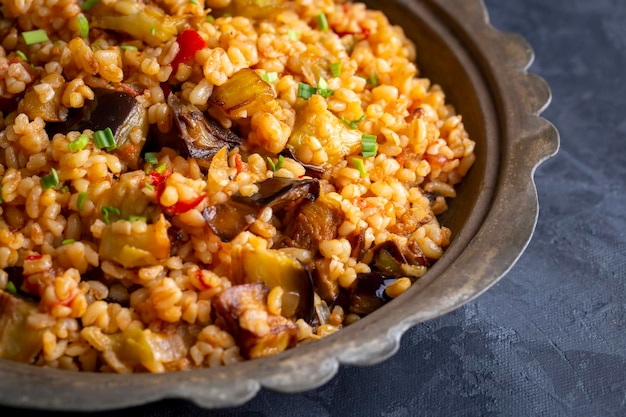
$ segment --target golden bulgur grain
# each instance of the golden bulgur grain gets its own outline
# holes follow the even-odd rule
[[[76,0],[35,2],[2,1],[4,19],[11,24],[0,44],[0,94],[7,105],[0,114],[0,290],[24,302],[37,304],[22,330],[39,333],[41,350],[31,362],[39,366],[94,372],[159,372],[228,365],[319,339],[359,320],[363,316],[350,301],[363,280],[375,279],[381,272],[396,278],[385,290],[386,299],[399,297],[441,257],[452,233],[437,220],[475,160],[474,143],[441,87],[418,75],[415,46],[380,12],[343,0],[292,0],[260,13],[257,5],[233,6],[231,0],[179,1],[100,0],[96,11],[82,10]],[[33,29],[44,30],[50,40],[23,47],[20,32]],[[75,19],[81,14],[89,21],[90,32],[81,35]],[[328,31],[321,33],[315,18],[323,12],[329,21]],[[138,23],[148,16],[155,17],[153,31]],[[124,354],[119,346],[137,346]],[[100,113],[107,116],[105,124],[97,120]]]

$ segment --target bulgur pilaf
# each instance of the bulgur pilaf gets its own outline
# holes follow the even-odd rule
[[[414,45],[382,13],[349,1],[313,0],[0,0],[0,357],[42,366],[96,372],[160,372],[226,365],[272,354],[332,334],[402,294],[440,258],[450,239],[450,231],[436,220],[474,161],[474,144],[441,88],[418,74]]]

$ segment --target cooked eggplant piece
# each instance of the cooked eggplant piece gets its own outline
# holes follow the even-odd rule
[[[34,120],[37,116],[46,122],[61,122],[66,120],[68,113],[68,109],[63,106],[61,102],[63,91],[65,87],[65,81],[62,75],[54,73],[44,77],[41,82],[49,85],[53,92],[52,99],[45,103],[41,103],[38,93],[34,90],[32,86],[27,90],[23,98],[18,105],[18,111],[27,114],[30,120]]]
[[[392,299],[386,294],[385,289],[390,285],[399,279],[399,277],[390,275],[377,271],[372,271],[374,272],[357,274],[357,278],[350,292],[349,309],[351,312],[361,315],[366,315],[376,310]]]
[[[266,207],[270,207],[277,211],[291,205],[296,206],[306,200],[314,200],[318,198],[320,191],[320,185],[318,180],[314,179],[299,180],[279,178],[269,178],[257,184],[259,189],[258,193],[248,197],[244,197],[239,194],[235,194],[226,202],[206,208],[202,213],[207,223],[214,233],[225,241],[229,241],[246,229],[256,218],[259,212]]]
[[[361,259],[361,261],[368,263],[372,269],[388,274],[400,277],[407,276],[415,278],[419,277],[425,271],[423,267],[429,267],[429,262],[424,256],[416,242],[410,240],[407,245],[400,248],[396,242],[388,241],[376,246],[366,253]],[[416,271],[415,267],[419,268]]]
[[[293,220],[289,222],[285,235],[287,236],[290,246],[294,246],[312,251],[317,253],[319,245],[322,241],[334,239],[337,235],[340,226],[344,220],[344,215],[341,209],[330,202],[320,198],[312,202],[306,202],[299,206],[298,211]]]
[[[42,349],[42,337],[44,330],[28,328],[27,321],[29,315],[38,311],[37,305],[12,295],[4,291],[0,291],[0,358],[8,359],[25,363],[31,363]]]
[[[178,34],[183,28],[186,22],[183,17],[166,15],[153,8],[135,14],[127,15],[102,15],[92,16],[90,24],[92,27],[111,30],[124,33],[129,35],[134,39],[139,39],[145,42],[151,46],[158,46],[168,41]]]
[[[255,249],[245,247],[234,249],[232,253],[232,270],[234,282],[245,283],[263,282],[271,289],[277,286],[282,287],[284,291],[281,314],[288,318],[303,318],[308,321],[312,313],[314,297],[312,275],[308,268],[300,261],[288,254],[274,249]]]
[[[269,289],[264,283],[251,283],[247,284],[236,285],[226,290],[217,297],[214,304],[217,312],[223,319],[228,329],[238,341],[242,355],[250,359],[266,356],[281,352],[297,344],[298,326],[288,319],[280,315],[271,314],[268,310],[266,300]]]
[[[326,171],[323,167],[315,165],[310,164],[306,164],[301,161],[296,157],[291,148],[287,147],[280,153],[285,157],[291,158],[296,161],[302,165],[306,170],[307,175],[314,178],[318,178]]]
[[[102,232],[99,254],[101,260],[107,260],[116,262],[127,268],[132,268],[157,264],[159,260],[169,256],[171,247],[171,243],[168,234],[169,223],[165,219],[162,214],[158,221],[154,224],[147,225],[146,231],[142,233],[135,233],[128,235],[116,234],[111,225],[106,225]]]
[[[324,301],[329,304],[333,304],[336,301],[340,294],[340,289],[337,279],[333,280],[330,275],[331,275],[330,271],[331,259],[325,258],[315,259],[314,263],[315,267],[313,273],[313,279],[315,291],[320,297]]]
[[[254,113],[269,109],[268,104],[274,100],[276,96],[273,87],[262,79],[256,72],[248,68],[244,68],[234,74],[222,85],[215,87],[208,103],[219,107],[227,117],[235,117],[245,111],[247,117]]]
[[[174,120],[178,130],[174,136],[160,136],[159,145],[171,147],[185,156],[195,158],[202,168],[208,169],[212,157],[222,148],[227,145],[229,150],[242,144],[242,139],[229,130],[223,127],[215,120],[205,115],[194,105],[190,103],[183,103],[175,94],[171,93],[168,97],[168,104],[174,115]]]
[[[353,154],[359,151],[361,147],[362,133],[358,130],[351,129],[342,121],[329,110],[319,111],[312,106],[312,100],[308,100],[298,112],[295,125],[288,141],[287,146],[293,154],[298,155],[298,149],[302,146],[307,143],[309,137],[316,137],[321,143],[328,156],[327,166],[332,166],[348,155]],[[327,136],[322,137],[318,133],[318,126],[324,126],[324,130],[331,133]]]
[[[110,128],[114,136],[116,145],[114,152],[122,162],[132,169],[137,169],[141,151],[145,142],[149,126],[146,110],[142,107],[132,95],[126,92],[101,88],[93,88],[95,97],[82,108],[71,111],[65,123],[50,123],[46,124],[46,130],[51,137],[57,133],[66,134],[71,131],[83,131],[87,129],[94,131]],[[141,138],[136,144],[131,138],[131,134]]]

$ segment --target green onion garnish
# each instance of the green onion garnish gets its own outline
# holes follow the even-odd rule
[[[282,166],[284,162],[284,157],[281,155],[280,154],[276,163],[269,157],[267,157],[268,165],[269,163],[270,167],[274,173],[275,172],[278,171]]]
[[[330,97],[334,92],[334,90],[328,88],[328,85],[326,81],[323,77],[321,77],[318,82],[317,92],[323,97],[326,98]]]
[[[57,171],[53,168],[52,167],[50,173],[43,176],[40,181],[42,186],[45,190],[57,187],[59,184],[59,179]]]
[[[129,221],[132,222],[138,221],[142,221],[146,222],[147,220],[148,219],[144,216],[131,215],[130,217],[129,215]]]
[[[362,153],[363,157],[367,158],[376,156],[377,152],[377,136],[369,134],[363,134],[361,142],[362,146]]]
[[[347,120],[343,116],[341,120],[352,129],[354,130],[358,129],[357,124],[360,123],[365,120],[366,116],[366,114],[363,114],[360,118],[352,121]]]
[[[155,27],[151,27],[150,30],[151,35],[154,36],[156,33],[156,29]]]
[[[110,214],[115,214],[113,215],[119,216],[121,211],[117,208],[112,206],[103,206],[101,210],[104,220],[106,224],[110,224],[111,223],[111,219],[109,217]]]
[[[198,4],[197,0],[189,0],[190,3],[194,5],[198,5]]]
[[[137,50],[138,48],[136,46],[132,45],[122,45],[121,44],[120,49],[125,51],[128,50]]]
[[[12,281],[8,281],[5,288],[6,291],[13,295],[17,295],[17,289],[15,285]]]
[[[360,176],[363,178],[367,176],[367,172],[365,168],[365,165],[363,160],[355,157],[356,158],[352,158],[352,161],[356,169],[360,172]]]
[[[35,30],[24,32],[22,32],[22,36],[26,44],[29,45],[49,41],[49,39],[45,31],[41,29]]]
[[[147,189],[151,191],[154,191],[154,187],[150,184],[149,183],[145,183],[144,186]]]
[[[341,70],[342,66],[341,62],[335,62],[337,63],[332,63],[329,68],[332,76],[335,77],[339,77],[341,74]]]
[[[107,129],[97,131],[93,133],[93,138],[97,148],[100,149],[106,149],[108,152],[116,148],[115,139],[112,132],[110,128],[105,128]]]
[[[15,53],[17,56],[25,62],[28,62],[28,58],[27,57],[22,51],[18,50]]]
[[[99,0],[86,0],[81,6],[81,10],[86,11],[90,10]]]
[[[69,150],[73,153],[77,152],[83,149],[88,145],[89,141],[89,137],[85,134],[83,133],[77,138],[68,144],[68,146]]]
[[[370,84],[375,87],[379,85],[379,82],[378,77],[376,71],[372,72],[370,77],[366,79],[366,82]]]
[[[166,163],[164,161],[163,163],[156,167],[155,170],[157,173],[162,174],[164,173],[167,167]]]
[[[81,192],[78,194],[77,201],[77,207],[79,211],[81,211],[88,196],[89,195],[85,192]]]
[[[59,190],[63,193],[65,193],[69,192],[69,188],[68,186],[64,186]]]
[[[308,99],[313,95],[315,94],[317,89],[305,83],[301,82],[299,82],[297,96],[304,99]]]
[[[272,83],[278,80],[279,78],[277,72],[266,72],[268,73],[261,74],[261,78],[265,81],[269,83]]]
[[[86,17],[82,16],[78,16],[77,19],[77,23],[79,31],[81,37],[86,38],[88,37],[89,33],[89,23]]]
[[[327,32],[329,29],[329,27],[326,15],[324,13],[320,13],[317,17],[318,24],[319,28],[322,32]]]
[[[71,239],[66,239],[61,242],[61,245],[65,245],[70,244],[75,242],[75,239],[73,239],[69,238]]]
[[[297,41],[299,40],[299,32],[293,29],[289,29],[287,32],[287,35],[290,40]]]
[[[150,164],[155,165],[158,163],[158,159],[155,152],[149,152],[145,154],[144,158],[146,163]]]
[[[216,20],[215,19],[213,16],[209,15],[207,17],[206,15],[205,22],[212,23]]]
[[[223,18],[227,18],[232,17],[232,14],[227,12],[228,13],[223,13],[222,16]]]

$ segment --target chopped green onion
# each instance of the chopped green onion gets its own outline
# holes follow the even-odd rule
[[[268,72],[266,73],[261,75],[261,78],[265,81],[269,83],[272,83],[278,80],[279,79],[278,74],[277,72]]]
[[[71,152],[74,153],[84,149],[88,144],[89,142],[89,138],[87,135],[83,133],[77,138],[68,144],[68,147]]]
[[[151,35],[154,36],[156,33],[156,29],[155,27],[151,27],[150,30]]]
[[[212,23],[216,20],[215,19],[213,16],[209,15],[205,17],[205,22]]]
[[[367,170],[366,172],[364,161],[361,159],[356,157],[351,159],[355,167],[359,172],[361,177],[364,178],[367,176]]]
[[[49,41],[49,39],[45,31],[41,29],[35,30],[24,32],[22,32],[22,36],[26,44],[29,45]]]
[[[276,163],[269,157],[267,157],[268,164],[269,164],[273,172],[275,172],[279,170],[282,166],[284,162],[284,157],[281,155],[280,154]]]
[[[81,37],[86,38],[88,37],[89,33],[89,23],[86,17],[82,16],[78,16],[77,19],[77,23],[79,31]]]
[[[197,0],[189,0],[190,3],[194,5],[198,5],[198,4]]]
[[[163,163],[156,167],[155,170],[157,173],[162,174],[164,173],[167,167],[166,163],[164,161]]]
[[[138,48],[136,46],[132,45],[122,45],[121,44],[120,49],[125,51],[128,50],[137,50]]]
[[[132,222],[138,221],[142,221],[146,222],[147,220],[148,219],[144,216],[131,215],[130,217],[129,215],[129,221]]]
[[[232,17],[232,14],[230,13],[224,13],[223,12],[222,17],[227,18]]]
[[[69,188],[68,186],[64,186],[59,190],[63,193],[65,193],[69,192]]]
[[[13,295],[17,295],[17,289],[15,285],[12,281],[8,281],[5,287],[5,290],[11,294]]]
[[[27,57],[22,51],[18,50],[15,52],[17,56],[21,59],[26,62],[28,62],[28,58]]]
[[[304,99],[308,99],[313,95],[315,94],[317,89],[305,83],[301,82],[299,82],[297,96]]]
[[[326,98],[330,97],[334,92],[334,90],[328,88],[328,85],[326,81],[323,77],[321,77],[318,82],[317,92],[323,97]]]
[[[57,187],[59,184],[59,179],[57,171],[53,168],[52,167],[50,173],[43,176],[40,181],[42,186],[45,190]]]
[[[329,67],[332,76],[335,77],[339,77],[341,74],[342,65],[341,62],[338,62],[330,64],[330,69]]]
[[[90,10],[99,0],[86,0],[81,6],[81,10],[86,11]]]
[[[329,27],[326,15],[324,13],[320,13],[317,17],[318,24],[319,28],[322,32],[327,32],[329,29]]]
[[[106,224],[110,224],[111,223],[111,219],[109,217],[110,214],[115,214],[113,215],[119,216],[121,211],[117,208],[112,206],[103,206],[101,210],[104,220]]]
[[[110,128],[105,128],[107,129],[97,131],[93,133],[93,138],[97,148],[100,149],[106,149],[108,152],[116,148],[115,139],[112,132]]]
[[[75,239],[73,239],[69,238],[71,239],[66,239],[61,242],[61,245],[65,245],[70,244],[75,242]]]
[[[377,138],[375,135],[367,134],[363,134],[361,143],[362,145],[362,153],[363,157],[367,158],[376,156],[377,152]]]
[[[150,184],[149,183],[145,183],[144,186],[147,189],[151,191],[154,191],[154,187]]]
[[[146,163],[150,164],[155,165],[158,163],[158,159],[155,152],[149,152],[147,153],[146,153],[144,158]]]
[[[290,40],[297,41],[299,40],[299,32],[293,29],[289,29],[287,32],[287,35]]]
[[[78,195],[76,204],[79,211],[81,211],[88,196],[89,195],[85,192],[80,192]]]
[[[366,78],[366,82],[370,84],[375,87],[379,85],[379,82],[378,77],[376,71],[372,72],[370,77],[368,78]]]
[[[347,120],[343,116],[341,120],[352,129],[355,130],[358,128],[357,124],[362,122],[365,120],[366,116],[366,114],[363,114],[360,118],[352,121]]]

